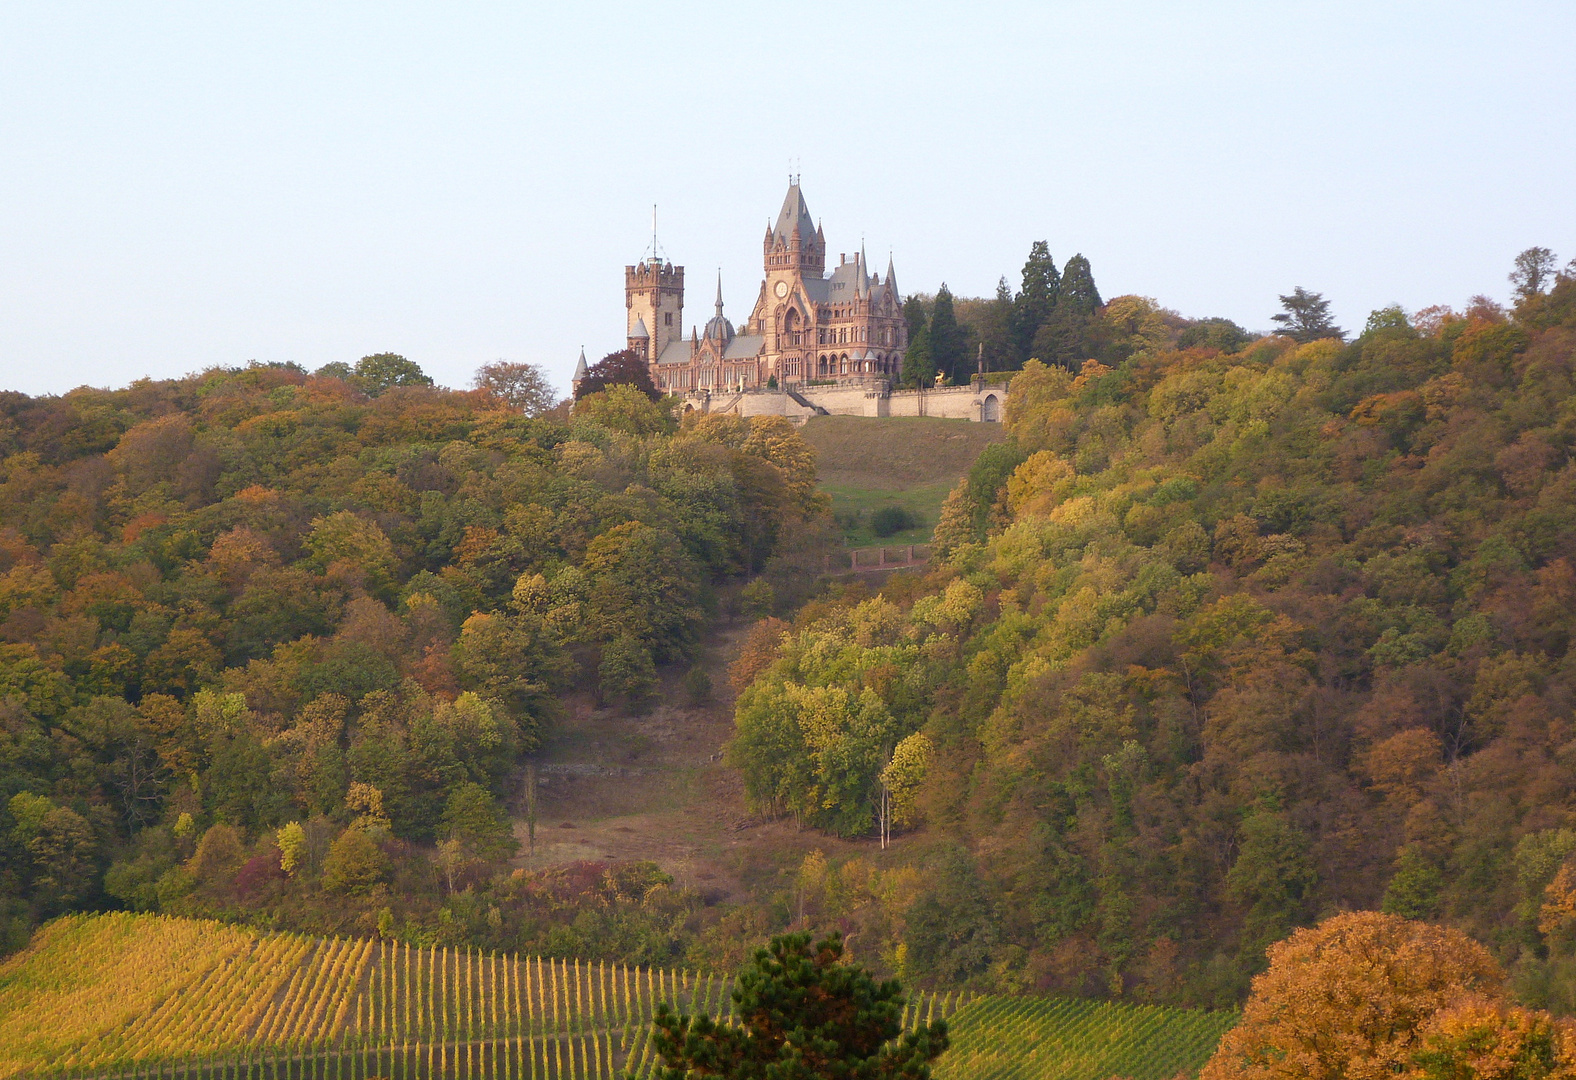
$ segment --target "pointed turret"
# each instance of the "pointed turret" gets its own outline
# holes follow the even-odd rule
[[[588,367],[583,347],[582,347],[572,380],[573,383],[577,384],[585,379],[588,374]]]
[[[649,340],[650,334],[645,324],[643,317],[639,317],[634,328],[629,335],[631,339],[638,339]]]
[[[892,258],[889,252],[889,263],[885,278],[886,286],[889,292],[893,294],[895,300],[897,297],[895,283],[895,273]]]

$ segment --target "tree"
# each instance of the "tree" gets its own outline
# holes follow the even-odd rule
[[[1358,912],[1335,916],[1313,928],[1300,930],[1269,949],[1269,970],[1256,977],[1240,1025],[1227,1034],[1201,1074],[1201,1080],[1339,1080],[1350,1077],[1379,1077],[1402,1072],[1419,1049],[1421,1029],[1436,1012],[1470,992],[1498,998],[1505,975],[1485,949],[1460,931],[1373,912]]]
[[[724,1077],[735,1080],[811,1080],[815,1078],[892,1078],[927,1080],[930,1064],[948,1045],[945,1021],[932,1021],[902,1036],[904,997],[896,980],[877,983],[864,969],[843,962],[842,940],[835,934],[813,945],[810,933],[775,937],[767,949],[758,950],[733,989],[735,1023],[722,1026],[705,1014],[676,1014],[660,1003],[653,1024],[653,1042],[663,1061],[656,1071],[657,1080],[691,1080],[698,1077]]]
[[[1435,1014],[1422,1031],[1422,1049],[1413,1055],[1414,1068],[1407,1074],[1408,1080],[1571,1080],[1576,1077],[1576,1025],[1543,1012],[1517,1007],[1478,995],[1469,995]]]
[[[419,365],[396,353],[379,353],[366,356],[357,362],[353,371],[353,383],[370,397],[376,397],[395,387],[432,386],[434,381],[423,372]]]
[[[617,385],[629,385],[639,390],[653,401],[658,401],[663,396],[652,381],[648,364],[633,351],[627,349],[609,354],[590,366],[585,377],[575,388],[575,401]]]
[[[643,393],[635,386],[627,384],[615,384],[595,393],[581,395],[575,404],[575,418],[588,419],[610,429],[639,437],[668,433],[676,426],[672,411]]]
[[[947,285],[942,283],[933,302],[929,331],[931,363],[938,376],[954,383],[967,374],[963,332],[957,321],[954,306],[954,298]]]
[[[1012,329],[1019,356],[1024,357],[1030,355],[1036,335],[1054,311],[1061,282],[1061,276],[1048,250],[1048,243],[1044,240],[1033,242],[1029,256],[1022,270],[1022,287],[1014,299]]]
[[[1321,293],[1310,292],[1298,285],[1291,294],[1279,296],[1283,311],[1272,316],[1272,320],[1279,325],[1283,333],[1302,344],[1326,338],[1344,339],[1346,333],[1335,325],[1330,310],[1330,303],[1324,299]]]
[[[1089,327],[1102,303],[1088,258],[1076,253],[1064,266],[1052,312],[1036,333],[1030,351],[1039,360],[1071,368],[1090,355]]]
[[[921,325],[917,331],[911,335],[905,351],[900,373],[901,384],[910,387],[923,387],[931,384],[935,377],[935,369],[933,360],[929,326]]]
[[[557,394],[541,368],[535,364],[511,362],[501,359],[478,368],[473,379],[473,386],[501,404],[533,417],[552,409],[557,403]]]
[[[1555,275],[1557,259],[1553,252],[1546,247],[1531,247],[1522,252],[1514,259],[1514,268],[1508,276],[1518,300],[1525,301],[1544,293],[1545,287]]]
[[[475,782],[467,781],[455,786],[449,793],[443,814],[440,833],[447,839],[458,841],[466,852],[483,861],[492,862],[511,857],[518,847],[507,817],[489,791]]]
[[[591,632],[605,642],[626,634],[647,646],[656,660],[672,660],[687,654],[701,622],[694,565],[673,533],[633,521],[616,526],[594,539],[587,548],[582,567],[588,580],[587,623]]]
[[[365,895],[384,878],[387,871],[386,860],[377,845],[365,830],[352,827],[341,834],[331,845],[323,866],[322,884],[326,890],[350,895]]]
[[[627,633],[616,637],[604,646],[598,670],[598,688],[603,697],[619,697],[631,713],[639,714],[648,710],[657,688],[657,675],[650,651],[638,640]]]

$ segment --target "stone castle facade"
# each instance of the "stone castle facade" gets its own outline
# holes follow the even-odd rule
[[[737,330],[724,314],[720,276],[712,318],[685,336],[683,328],[684,268],[662,259],[653,244],[652,257],[625,268],[628,348],[647,361],[656,387],[680,395],[821,382],[887,382],[897,377],[908,338],[891,259],[884,275],[870,272],[863,252],[841,257],[829,274],[826,269],[826,240],[821,227],[813,221],[797,181],[789,187],[776,222],[768,225],[763,241],[763,278],[750,316]]]

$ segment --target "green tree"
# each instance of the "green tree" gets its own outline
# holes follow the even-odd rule
[[[1247,909],[1244,918],[1244,952],[1254,956],[1293,927],[1306,915],[1308,899],[1318,879],[1309,852],[1308,838],[1279,811],[1261,808],[1243,822],[1238,856],[1227,875],[1227,892]]]
[[[604,646],[598,669],[598,688],[604,698],[620,698],[631,713],[639,714],[648,710],[657,690],[657,674],[649,649],[633,636],[622,633]]]
[[[1346,333],[1335,325],[1330,310],[1330,303],[1319,293],[1310,292],[1298,285],[1291,294],[1279,296],[1283,311],[1272,316],[1272,320],[1281,328],[1281,332],[1299,342],[1305,343],[1326,338],[1344,339]]]
[[[396,353],[379,353],[366,356],[357,362],[353,371],[353,383],[369,396],[376,397],[395,387],[432,386],[434,381],[423,372],[419,365]]]
[[[518,848],[508,817],[488,790],[475,782],[467,781],[455,786],[449,793],[443,814],[440,832],[445,839],[458,841],[466,852],[483,861],[494,862],[510,857]]]
[[[1022,271],[1022,286],[1013,301],[1012,331],[1019,358],[1025,358],[1032,355],[1036,335],[1050,318],[1055,308],[1061,283],[1061,276],[1049,252],[1047,241],[1035,241]]]
[[[1072,368],[1090,355],[1090,325],[1102,303],[1088,258],[1076,253],[1065,264],[1057,290],[1054,309],[1036,333],[1030,349],[1031,355],[1045,362]]]
[[[936,372],[934,363],[930,332],[928,325],[922,325],[911,336],[905,351],[900,372],[900,382],[907,387],[923,387],[931,385],[934,381]]]
[[[933,302],[929,330],[931,363],[938,376],[954,383],[966,378],[968,373],[964,353],[964,333],[957,321],[953,295],[946,284],[942,283]]]
[[[741,973],[733,994],[735,1023],[718,1024],[705,1014],[676,1014],[660,1003],[653,1024],[653,1042],[663,1061],[656,1071],[658,1080],[691,1080],[699,1076],[734,1080],[830,1080],[834,1078],[895,1078],[927,1080],[930,1063],[948,1047],[945,1021],[932,1021],[907,1034],[901,1032],[905,996],[895,979],[877,983],[864,969],[843,962],[843,942],[836,934],[813,945],[810,933],[777,936]]]
[[[665,407],[660,400],[653,400],[636,386],[621,383],[611,385],[600,391],[581,395],[575,403],[574,412],[577,419],[587,419],[613,430],[640,437],[669,433],[677,426],[671,408]]]
[[[349,828],[333,841],[323,865],[322,884],[327,891],[351,895],[364,895],[385,878],[387,871],[387,861],[375,841],[363,829]]]
[[[582,568],[588,579],[587,624],[592,633],[605,642],[626,634],[647,645],[656,660],[666,661],[683,657],[691,649],[701,622],[695,568],[676,537],[667,530],[632,521],[614,527],[594,539],[587,548]]]

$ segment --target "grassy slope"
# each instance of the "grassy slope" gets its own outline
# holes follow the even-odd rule
[[[834,513],[845,523],[845,540],[852,547],[926,542],[933,531],[942,500],[986,445],[1006,438],[1002,425],[929,418],[877,418],[830,416],[811,419],[801,432],[816,452],[822,489],[832,496]],[[916,515],[921,523],[917,528],[880,540],[869,531],[869,514],[885,505],[900,505]]]

